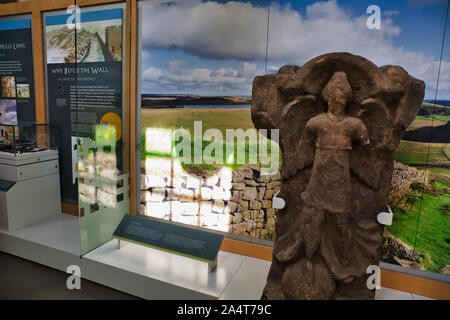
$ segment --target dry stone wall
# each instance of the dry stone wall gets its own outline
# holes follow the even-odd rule
[[[224,167],[217,170],[213,173],[208,172],[201,176],[187,173],[181,166],[178,161],[167,158],[150,158],[141,164],[140,188],[141,192],[141,214],[176,222],[199,226],[215,230],[249,236],[262,239],[272,240],[275,228],[275,221],[276,209],[272,208],[272,198],[281,188],[281,176],[279,171],[272,175],[261,175],[258,167],[245,167],[235,170]]]
[[[396,162],[394,166],[393,172],[391,180],[391,187],[389,199],[389,203],[394,203],[406,195],[411,189],[411,185],[415,182],[420,183],[427,187],[429,186],[430,178],[428,170],[419,170],[415,168]]]

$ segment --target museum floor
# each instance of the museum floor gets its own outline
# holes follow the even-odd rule
[[[0,229],[0,263],[2,270],[0,277],[0,299],[134,299],[138,297],[150,299],[258,299],[263,289],[271,262],[220,251],[217,272],[208,273],[206,264],[195,260],[132,244],[119,250],[115,239],[79,258],[79,233],[77,219],[72,216],[62,214],[13,232]],[[380,300],[416,300],[429,298],[387,288],[378,289],[376,298]],[[66,283],[68,275],[64,272],[68,265],[80,265],[82,277],[81,290],[67,290]]]

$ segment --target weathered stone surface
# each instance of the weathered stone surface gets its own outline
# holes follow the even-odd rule
[[[219,172],[217,174],[220,179],[219,183],[220,187],[224,189],[225,190],[230,190],[232,186],[233,171],[231,169],[224,167],[225,168],[221,168]]]
[[[200,224],[204,226],[212,226],[217,225],[217,214],[208,214],[210,215],[200,216]]]
[[[440,270],[441,272],[442,273],[446,275],[450,275],[450,265],[446,265],[446,267],[445,267]]]
[[[232,223],[234,224],[238,224],[238,223],[242,222],[243,218],[242,213],[238,212],[236,212],[233,217],[232,219]]]
[[[176,194],[177,193],[179,200],[184,201],[190,201],[194,199],[194,191],[190,190],[191,189],[180,188],[179,189],[175,189]]]
[[[249,204],[249,208],[251,209],[255,209],[258,210],[262,208],[262,205],[260,201],[255,200],[251,200]]]
[[[240,204],[234,201],[228,201],[227,206],[225,208],[224,212],[227,213],[234,213],[237,209],[239,205]]]
[[[182,202],[178,201],[170,201],[168,202],[169,208],[169,212],[172,217],[182,215],[184,212],[184,207]]]
[[[416,168],[401,164],[402,163],[395,163],[393,172],[391,180],[391,186],[389,198],[390,203],[397,201],[403,197],[411,190],[410,187],[413,183],[418,183],[422,185],[426,188],[429,187],[430,176],[428,170],[419,170]]]
[[[267,189],[273,189],[277,187],[281,186],[281,181],[272,181],[268,183],[267,184]]]
[[[175,222],[182,223],[186,224],[195,225],[197,224],[198,218],[197,216],[192,216],[180,215],[178,216],[173,216],[171,220]]]
[[[232,194],[230,199],[228,199],[236,202],[239,202],[242,198],[242,191],[232,191]]]
[[[176,189],[172,188],[168,188],[166,189],[167,193],[167,198],[169,201],[174,200],[178,200],[178,193]]]
[[[264,196],[264,199],[268,200],[272,200],[273,196],[274,198],[275,193],[276,193],[274,189],[267,189]]]
[[[262,208],[271,208],[272,206],[272,201],[270,200],[262,200]]]
[[[147,202],[146,205],[146,214],[153,217],[160,218],[164,218],[169,215],[170,211],[169,203],[168,201],[166,202]]]
[[[254,180],[244,179],[244,183],[248,186],[252,186],[254,187],[259,186],[259,183]]]
[[[248,210],[249,206],[249,202],[247,201],[241,200],[243,201],[240,201],[238,209],[239,212],[243,212],[247,210]]]
[[[414,250],[414,248],[408,245],[399,239],[395,238],[392,234],[385,230],[384,233],[385,243],[382,249],[382,256],[384,257],[384,261],[389,263],[396,264],[405,265],[407,261],[418,263],[419,259],[424,257],[424,255]]]
[[[259,187],[258,189],[257,187],[258,193],[258,200],[260,200],[260,201],[264,199],[265,191],[266,193],[266,188],[264,187]]]
[[[145,175],[145,185],[148,190],[148,188],[159,187],[165,187],[167,184],[164,178],[154,175]]]
[[[233,171],[233,182],[237,183],[241,183],[244,182],[244,173],[242,171],[236,170],[238,171]]]
[[[245,232],[246,228],[245,229],[245,224],[243,223],[236,223],[238,224],[233,224],[231,229],[233,233],[242,234]]]
[[[282,67],[277,74],[255,77],[253,84],[252,103],[252,119],[257,129],[279,129],[280,144],[282,151],[282,179],[281,194],[286,203],[277,216],[276,236],[272,264],[262,298],[267,299],[373,299],[375,293],[366,287],[366,270],[369,265],[377,265],[383,240],[383,226],[378,224],[375,218],[379,212],[385,210],[388,199],[393,166],[394,153],[406,128],[415,118],[424,96],[424,83],[409,76],[405,70],[397,66],[384,66],[379,68],[364,58],[346,53],[331,53],[316,58],[299,67],[289,66]],[[276,191],[280,189],[279,180],[267,181],[267,189]],[[263,199],[269,200],[274,196],[267,191]],[[274,222],[274,218],[267,218],[266,228]]]
[[[207,186],[216,186],[219,180],[219,177],[215,174],[211,176],[206,179],[205,184]]]
[[[150,201],[154,202],[158,202],[163,201],[166,196],[166,192],[165,188],[153,188],[151,194]]]
[[[179,176],[177,177],[173,177],[169,179],[169,186],[180,189],[181,188],[185,186],[186,182],[186,178],[183,176]]]
[[[226,201],[231,200],[232,196],[232,195],[231,191],[227,190],[228,191],[223,191],[222,194],[222,199]]]
[[[224,201],[220,199],[218,200],[214,200],[213,205],[212,211],[218,213],[223,213],[224,211],[224,206],[225,208]]]
[[[201,191],[200,189],[201,194],[201,198],[204,200],[208,200],[212,199],[212,195],[213,189],[209,187],[201,187]]]
[[[199,211],[199,203],[197,202],[181,202],[183,209],[183,215],[196,216],[198,215]]]
[[[201,183],[201,177],[196,176],[191,174],[186,177],[186,188],[198,189],[200,187]]]
[[[200,204],[200,215],[210,215],[212,212],[212,202],[208,201],[201,201]]]
[[[233,217],[231,215],[227,214],[218,214],[217,217],[217,225],[225,226],[229,226],[231,224],[232,220]]]
[[[234,190],[244,190],[245,188],[245,183],[233,183],[232,188]]]
[[[256,199],[258,194],[257,191],[256,187],[245,187],[244,189],[242,198],[246,200],[254,200]]]
[[[211,198],[214,200],[224,199],[223,198],[223,193],[224,193],[220,187],[214,186],[213,186]]]
[[[268,218],[272,218],[275,217],[276,213],[276,209],[272,208],[267,208],[267,216]]]
[[[141,203],[144,202],[150,201],[151,196],[151,192],[147,190],[143,191],[141,191],[140,196],[140,201]]]

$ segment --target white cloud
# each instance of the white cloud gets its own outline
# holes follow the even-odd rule
[[[263,70],[258,70],[256,64],[243,62],[240,69],[226,68],[219,68],[215,69],[209,68],[186,68],[188,62],[180,60],[175,60],[168,63],[162,68],[156,68],[152,66],[145,68],[142,73],[142,81],[144,90],[158,89],[158,92],[170,92],[178,90],[182,91],[187,89],[194,90],[198,93],[215,94],[226,93],[230,91],[241,92],[251,92],[251,87],[253,79],[256,75],[265,73]]]
[[[401,29],[393,23],[395,14],[389,14],[382,16],[382,30],[369,30],[366,26],[367,15],[355,16],[341,7],[335,0],[314,3],[308,6],[304,15],[292,9],[290,5],[282,6],[273,2],[270,11],[269,50],[268,59],[272,65],[280,65],[286,63],[302,64],[318,55],[329,52],[344,51],[363,56],[380,66],[390,64],[402,66],[412,75],[425,81],[427,85],[427,96],[431,95],[435,87],[438,68],[438,59],[419,52],[413,52],[394,45],[393,39],[401,33]],[[263,61],[266,57],[267,8],[249,3],[235,2],[219,3],[196,0],[166,5],[156,4],[144,6],[143,45],[146,49],[165,48],[179,48],[185,52],[205,58],[220,59],[235,59],[247,61]],[[198,79],[206,78],[210,80],[215,77],[204,70],[195,70]],[[441,74],[440,89],[450,87],[450,80]],[[450,98],[450,89],[443,94]],[[214,70],[219,73],[225,70]]]
[[[146,60],[152,58],[152,57],[151,53],[146,50],[142,50],[141,53],[141,59]]]

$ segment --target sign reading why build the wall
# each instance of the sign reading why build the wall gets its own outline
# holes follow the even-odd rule
[[[214,263],[218,252],[224,237],[223,235],[198,229],[189,228],[141,216],[133,216],[126,213],[113,235],[116,238],[140,244],[146,246],[204,261],[210,263]]]
[[[31,18],[21,18],[13,19],[9,18],[6,20],[0,20],[0,123],[16,124],[18,122],[31,121],[35,121],[34,79],[33,72],[33,54],[32,43]]]
[[[108,125],[115,127],[115,132],[117,164],[118,169],[122,170],[122,80],[122,49],[123,33],[122,8],[81,12],[78,23],[74,24],[74,16],[67,14],[49,15],[45,17],[45,28],[47,71],[49,120],[53,123],[59,124],[62,129],[61,136],[62,141],[60,150],[61,160],[61,186],[63,199],[77,200],[76,167],[76,153],[73,149],[77,148],[77,137],[95,138],[96,131],[99,126]]]

